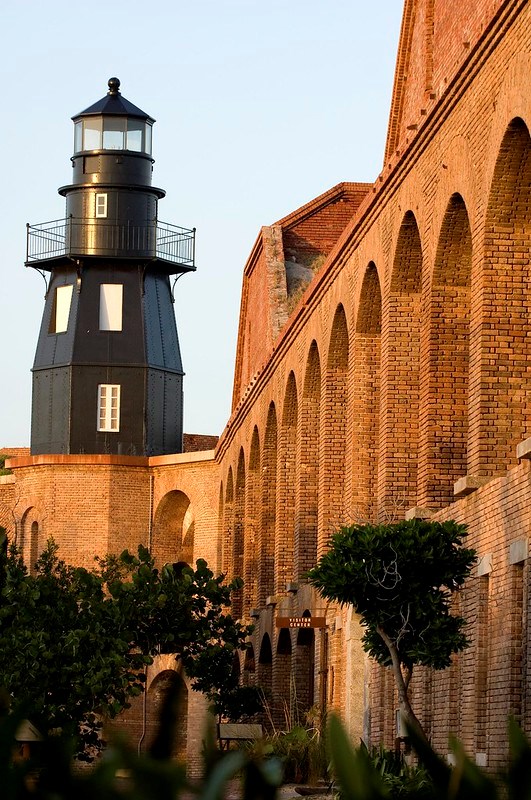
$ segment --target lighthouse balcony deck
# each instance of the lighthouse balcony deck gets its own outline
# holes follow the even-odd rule
[[[71,217],[33,225],[27,224],[27,235],[26,266],[37,266],[42,269],[51,269],[57,262],[90,258],[117,258],[127,260],[143,259],[159,262],[166,272],[175,273],[195,270],[195,229],[188,229],[156,220],[143,225],[118,223],[104,219],[83,219]]]

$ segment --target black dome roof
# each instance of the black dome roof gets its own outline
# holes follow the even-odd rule
[[[76,120],[85,116],[100,114],[126,116],[138,118],[155,122],[153,118],[122,96],[119,91],[120,83],[119,79],[113,77],[108,80],[109,92],[104,97],[75,116],[71,119]]]

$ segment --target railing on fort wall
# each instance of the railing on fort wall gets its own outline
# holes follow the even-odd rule
[[[41,262],[66,256],[76,258],[87,256],[104,256],[123,258],[156,258],[189,269],[193,269],[195,260],[195,229],[188,229],[167,223],[156,221],[143,225],[117,224],[104,219],[79,219],[72,218],[51,221],[34,225],[27,224],[27,246],[26,265],[35,265]]]

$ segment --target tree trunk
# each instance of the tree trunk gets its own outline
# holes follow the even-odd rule
[[[407,685],[403,675],[397,649],[393,641],[390,639],[382,628],[378,627],[377,631],[388,648],[391,658],[393,672],[397,689],[400,713],[409,728],[413,729],[419,738],[429,747],[429,741],[418,719],[414,713],[408,695],[408,690],[409,680]],[[410,676],[411,677],[412,668],[411,667]]]

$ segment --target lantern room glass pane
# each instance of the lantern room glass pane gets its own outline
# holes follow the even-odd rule
[[[101,116],[97,118],[89,119],[85,119],[84,122],[83,150],[92,150],[101,149],[102,135],[102,121]]]
[[[144,123],[142,121],[131,119],[127,119],[127,134],[126,149],[131,151],[140,152],[142,151],[142,136],[144,127]]]
[[[145,147],[144,149],[147,154],[151,155],[152,149],[152,125],[147,122],[145,128]]]
[[[75,135],[74,148],[74,152],[80,152],[83,148],[83,123],[84,122],[80,121],[75,123]]]
[[[126,118],[104,118],[103,135],[103,149],[124,149],[124,138],[126,122]]]

